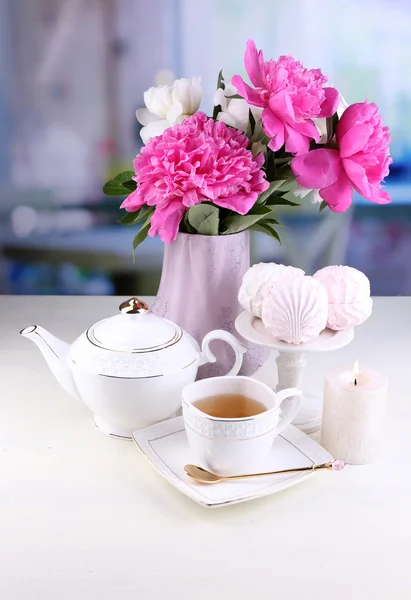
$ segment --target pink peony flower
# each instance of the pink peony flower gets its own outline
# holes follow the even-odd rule
[[[245,55],[245,66],[251,81],[255,87],[254,89],[245,83],[241,77],[237,75],[231,79],[239,93],[250,104],[264,108],[262,115],[263,127],[265,132],[271,139],[269,146],[273,151],[279,150],[284,144],[286,151],[299,155],[308,152],[310,140],[319,141],[319,134],[312,118],[332,116],[336,110],[339,102],[339,95],[336,89],[329,87],[323,87],[328,78],[322,74],[320,69],[313,69],[309,70],[289,56],[281,56],[277,61],[273,60],[265,62],[262,51],[257,52],[254,41],[248,39]]]
[[[269,187],[262,169],[264,158],[263,154],[254,157],[247,147],[249,141],[244,133],[207,117],[204,113],[197,113],[165,131],[162,135],[151,139],[134,161],[137,187],[120,206],[130,212],[139,210],[143,205],[157,206],[151,218],[151,226],[148,234],[152,237],[159,235],[163,241],[169,243],[175,240],[182,219],[187,209],[191,206],[207,201],[245,215],[256,202],[258,195]]]
[[[321,197],[334,212],[345,212],[352,203],[353,188],[368,200],[380,204],[389,203],[391,199],[388,193],[381,189],[381,183],[389,172],[389,165],[392,161],[389,155],[389,145],[390,139],[388,127],[382,125],[382,118],[375,103],[364,102],[351,105],[344,111],[336,129],[336,141],[338,149],[325,148],[313,150],[302,156],[295,157],[292,161],[291,166],[299,184],[308,188],[318,189]]]

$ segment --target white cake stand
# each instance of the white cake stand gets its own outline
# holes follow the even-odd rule
[[[300,345],[290,344],[275,338],[266,331],[261,319],[254,317],[244,310],[236,319],[235,326],[238,333],[249,342],[271,349],[280,351],[276,359],[278,374],[278,380],[277,391],[291,387],[301,388],[304,370],[307,363],[306,354],[312,352],[325,352],[339,349],[347,345],[353,340],[354,332],[352,328],[340,331],[333,331],[327,328],[315,339]],[[310,393],[304,392],[300,410],[292,422],[297,427],[305,433],[312,433],[321,427],[322,409],[322,399]]]

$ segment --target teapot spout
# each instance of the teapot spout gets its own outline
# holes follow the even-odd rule
[[[49,367],[56,379],[66,392],[75,398],[80,399],[74,381],[73,376],[68,363],[67,356],[70,345],[66,343],[51,334],[43,328],[37,325],[33,325],[20,330],[21,335],[33,341],[38,347],[42,353]]]

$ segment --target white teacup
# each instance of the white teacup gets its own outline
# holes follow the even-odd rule
[[[276,393],[264,383],[248,377],[236,376],[224,376],[200,380],[186,386],[182,393],[182,406],[185,428],[189,444],[198,465],[220,475],[229,475],[256,472],[262,467],[275,438],[292,420],[300,409],[302,391],[294,388],[286,389]],[[266,410],[259,414],[241,418],[223,418],[211,416],[198,409],[194,404],[202,399],[223,394],[240,394],[252,398],[265,406]],[[293,397],[283,410],[280,418],[280,408],[283,400]]]

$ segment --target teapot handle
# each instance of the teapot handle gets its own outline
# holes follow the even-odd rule
[[[235,361],[233,366],[226,375],[229,376],[237,375],[241,367],[243,359],[243,355],[248,349],[232,334],[224,330],[214,330],[206,334],[202,342],[200,361],[200,365],[211,362],[211,363],[215,363],[217,359],[211,351],[209,347],[210,342],[214,340],[221,340],[227,342],[233,349],[235,353]]]

